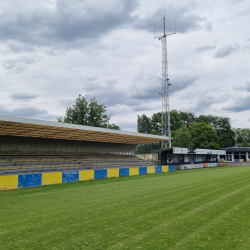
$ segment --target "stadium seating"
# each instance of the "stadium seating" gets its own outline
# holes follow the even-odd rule
[[[122,168],[139,167],[143,166],[144,167],[151,166],[152,162],[140,159],[133,155],[104,155],[66,156],[59,156],[55,155],[51,156],[42,156],[0,156],[0,175],[12,174],[31,173],[45,172],[64,171],[95,169]]]

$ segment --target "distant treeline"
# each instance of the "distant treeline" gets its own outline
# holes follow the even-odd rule
[[[172,137],[172,146],[178,147],[197,148],[205,148],[216,149],[229,147],[233,147],[235,143],[239,143],[239,146],[243,146],[248,147],[250,143],[250,129],[246,129],[234,128],[231,127],[230,118],[226,117],[221,117],[209,115],[201,115],[197,116],[193,113],[179,111],[175,110],[171,110],[170,115],[170,121]],[[149,117],[144,114],[140,116],[138,114],[137,124],[137,128],[138,132],[143,133],[161,135],[162,133],[162,113],[158,112]],[[141,151],[137,147],[137,151]],[[153,147],[155,151],[155,144]],[[169,145],[165,145],[166,148]],[[145,148],[150,148],[149,146]]]

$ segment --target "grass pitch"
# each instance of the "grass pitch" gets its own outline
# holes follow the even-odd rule
[[[0,250],[26,249],[108,249],[186,249],[250,249],[250,167],[220,167],[216,168],[182,171],[163,174],[157,174],[80,182],[26,189],[0,192]]]

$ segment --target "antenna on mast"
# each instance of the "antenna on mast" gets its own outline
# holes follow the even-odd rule
[[[176,34],[176,19],[175,22],[175,32],[167,34],[166,35],[165,22],[165,3],[164,5],[163,28],[163,35],[158,37],[155,36],[155,26],[154,29],[154,38],[157,39],[161,40],[162,44],[162,79],[161,77],[162,85],[162,94],[161,92],[162,98],[162,135],[168,136],[169,138],[169,148],[171,148],[171,135],[170,116],[169,95],[169,87],[173,84],[169,83],[168,72],[167,48],[167,36],[171,35]]]

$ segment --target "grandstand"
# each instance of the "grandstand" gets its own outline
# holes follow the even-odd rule
[[[137,158],[134,152],[136,145],[168,140],[168,137],[113,130],[102,128],[55,122],[10,116],[0,115],[0,175],[27,173],[48,172],[92,169],[132,167],[149,166],[153,163]]]

